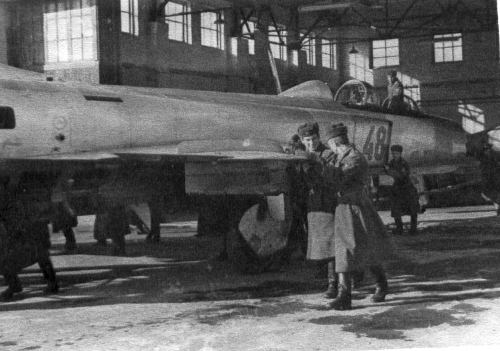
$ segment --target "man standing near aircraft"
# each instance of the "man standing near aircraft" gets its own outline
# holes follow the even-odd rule
[[[388,289],[387,279],[381,262],[390,254],[391,245],[384,225],[366,192],[365,188],[368,166],[365,156],[349,141],[347,127],[341,123],[332,125],[327,132],[328,144],[337,153],[332,177],[339,191],[337,199],[338,203],[335,213],[334,235],[336,271],[338,275],[338,296],[326,307],[338,310],[351,310],[351,274],[356,271],[361,271],[367,266],[376,279],[376,290],[372,298],[372,302],[384,302]]]
[[[395,221],[396,227],[395,234],[402,235],[403,233],[403,225],[401,217],[404,215],[410,215],[411,223],[409,234],[414,236],[417,232],[417,216],[419,209],[419,203],[417,191],[410,178],[410,168],[407,162],[402,157],[403,149],[401,145],[392,145],[390,149],[392,154],[392,160],[385,167],[386,173],[394,179],[394,182],[391,189],[391,214]]]
[[[310,122],[299,125],[298,132],[302,143],[307,151],[303,151],[312,162],[306,164],[305,169],[306,177],[306,181],[309,191],[307,210],[308,236],[307,255],[307,259],[316,260],[327,265],[328,269],[328,287],[325,293],[325,298],[335,298],[337,295],[337,277],[335,271],[335,253],[333,233],[334,221],[334,217],[336,202],[335,190],[332,182],[326,181],[332,177],[328,177],[328,165],[334,162],[335,154],[324,144],[320,141],[319,126],[317,123]]]
[[[387,107],[393,111],[397,113],[403,112],[405,108],[404,103],[404,94],[403,85],[397,77],[397,71],[391,70],[388,74],[388,93],[387,100],[388,102]]]

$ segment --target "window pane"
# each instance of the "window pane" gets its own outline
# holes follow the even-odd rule
[[[83,59],[90,60],[90,59],[94,59],[96,58],[94,54],[93,38],[84,38],[83,41]]]
[[[75,39],[73,40],[72,41],[72,60],[82,60],[83,57],[82,52],[82,39]]]
[[[374,49],[373,52],[373,56],[377,58],[384,57],[385,55],[385,48],[380,48],[382,49]]]
[[[66,19],[58,19],[57,27],[58,39],[61,40],[66,40],[68,36],[67,29],[68,23]]]
[[[71,20],[71,37],[74,38],[81,38],[83,33],[82,32],[82,18],[80,17],[73,17]]]
[[[124,32],[130,32],[130,27],[129,16],[127,13],[123,13],[122,11],[121,16],[121,30]]]
[[[129,6],[129,0],[121,0],[120,3],[121,12],[122,11],[128,12],[130,11]]]
[[[390,47],[392,48],[388,48],[387,51],[386,55],[389,56],[398,56],[399,52],[398,47]]]
[[[444,52],[444,61],[446,62],[453,61],[453,49],[451,48],[445,48],[443,52]]]
[[[231,52],[234,56],[238,56],[238,42],[237,38],[231,38]]]
[[[435,50],[435,62],[443,62],[444,58],[443,57],[443,51],[441,50]]]
[[[92,16],[87,16],[82,18],[82,24],[83,28],[82,31],[83,33],[81,34],[85,37],[89,37],[94,35],[94,27],[93,23]]]
[[[46,33],[47,41],[51,42],[57,40],[57,32],[56,21],[48,21],[47,24],[46,29]]]
[[[387,66],[395,66],[399,65],[399,57],[389,57],[387,60]]]
[[[58,44],[58,61],[61,62],[66,62],[69,60],[68,49],[68,41],[59,41]]]
[[[382,48],[386,45],[384,45],[384,41],[373,41],[373,48]]]
[[[57,53],[58,51],[58,47],[57,42],[53,41],[55,42],[49,42],[47,45],[47,61],[50,62],[57,62],[57,57],[58,57]]]

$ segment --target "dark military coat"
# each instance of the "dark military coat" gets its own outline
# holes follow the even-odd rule
[[[403,86],[400,80],[397,79],[393,83],[388,84],[388,103],[387,107],[397,112],[401,112],[405,110],[404,99],[404,93]]]
[[[416,188],[410,178],[410,168],[407,162],[402,158],[397,161],[393,159],[389,162],[388,167],[387,174],[394,178],[394,182],[391,189],[391,215],[394,217],[400,217],[403,215],[417,215],[419,208],[419,202]]]
[[[334,227],[336,272],[347,272],[363,268],[368,266],[381,264],[385,259],[391,255],[392,247],[386,228],[368,196],[365,190],[368,165],[364,155],[351,144],[341,153],[337,157],[333,176],[338,186],[338,204],[335,214],[335,223]]]

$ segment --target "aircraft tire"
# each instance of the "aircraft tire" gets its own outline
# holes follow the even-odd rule
[[[231,228],[227,234],[226,243],[226,249],[228,254],[229,262],[231,263],[235,270],[243,274],[258,274],[272,270],[280,269],[286,260],[287,250],[281,250],[269,256],[261,257],[256,254],[245,240],[237,228]]]

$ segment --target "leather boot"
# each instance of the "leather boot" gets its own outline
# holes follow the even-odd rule
[[[371,299],[372,302],[377,303],[384,302],[386,296],[388,292],[388,284],[386,276],[384,271],[381,266],[374,266],[370,268],[372,274],[375,276],[376,280],[375,288],[376,286],[375,292]]]
[[[350,310],[352,305],[351,298],[351,283],[349,273],[338,273],[339,278],[338,293],[337,297],[334,300],[327,304],[327,308],[337,310]]]
[[[417,233],[417,215],[412,215],[411,218],[411,224],[409,232],[409,235],[416,235]]]
[[[403,223],[401,217],[395,217],[395,223],[396,227],[394,231],[393,232],[394,235],[403,235]]]
[[[338,292],[337,281],[337,275],[335,271],[335,261],[331,261],[327,263],[328,269],[328,287],[324,294],[324,297],[329,299],[333,299],[337,296]]]

